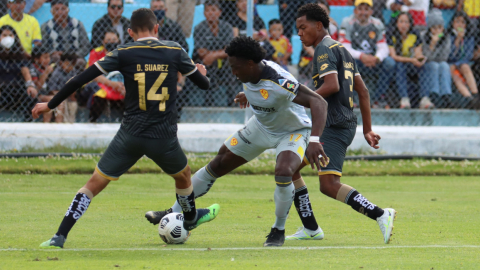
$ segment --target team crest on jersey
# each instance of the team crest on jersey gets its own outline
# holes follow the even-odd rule
[[[264,89],[262,89],[261,88],[260,93],[265,100],[267,100],[269,96],[268,91]]]
[[[233,146],[237,145],[238,144],[238,140],[236,138],[232,138],[230,142],[230,145]]]
[[[377,34],[373,31],[370,31],[368,34],[368,35],[370,38],[371,39],[375,39],[376,35]]]
[[[320,71],[321,71],[325,70],[328,66],[328,64],[324,64],[320,67]]]

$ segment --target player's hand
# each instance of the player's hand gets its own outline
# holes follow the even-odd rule
[[[243,109],[249,107],[249,103],[244,92],[241,92],[237,94],[234,100],[235,103],[239,103],[241,109]]]
[[[379,135],[372,131],[368,131],[370,132],[364,133],[364,136],[369,145],[375,149],[377,149],[379,148],[378,143],[379,145],[379,140],[381,139],[380,135]]]
[[[30,97],[34,98],[37,97],[38,93],[37,89],[35,87],[31,86],[30,85],[27,89],[27,93]]]
[[[40,118],[39,117],[40,115],[44,113],[50,112],[52,110],[48,107],[48,103],[44,102],[42,103],[37,103],[33,109],[32,110],[32,115],[34,119]]]
[[[307,148],[306,155],[310,163],[312,170],[314,169],[314,163],[317,168],[318,171],[321,171],[321,167],[326,167],[328,163],[328,158],[324,151],[324,150],[321,144],[317,142],[310,142]]]
[[[207,72],[207,71],[204,65],[202,64],[197,63],[196,66],[200,73],[204,76],[206,76]]]

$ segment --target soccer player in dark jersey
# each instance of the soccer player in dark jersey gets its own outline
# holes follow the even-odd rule
[[[41,244],[40,248],[62,248],[71,229],[79,218],[84,214],[94,196],[101,192],[111,181],[117,180],[144,155],[150,158],[168,174],[174,178],[175,182],[177,200],[184,214],[184,228],[189,231],[206,222],[213,220],[218,215],[219,205],[215,204],[205,209],[196,209],[190,171],[186,157],[180,146],[176,135],[177,131],[176,99],[177,95],[177,76],[179,71],[202,89],[208,89],[210,83],[203,65],[195,65],[179,44],[169,41],[161,41],[157,40],[158,26],[156,17],[150,9],[142,8],[133,12],[131,19],[131,26],[128,31],[134,42],[119,46],[82,73],[71,79],[49,103],[38,103],[32,111],[34,118],[57,107],[65,99],[82,86],[100,75],[115,71],[121,72],[124,77],[126,91],[124,116],[120,128],[97,165],[91,178],[76,194],[56,234],[49,240]]]
[[[328,34],[329,22],[329,17],[325,11],[316,4],[306,4],[298,9],[296,23],[301,41],[306,46],[315,46],[313,80],[318,94],[325,98],[328,103],[328,111],[326,127],[320,139],[326,153],[330,160],[327,166],[319,172],[320,184],[320,189],[323,194],[350,205],[353,209],[370,218],[376,220],[383,234],[385,243],[389,243],[396,213],[394,209],[388,208],[383,209],[372,203],[355,189],[340,182],[343,164],[347,148],[351,144],[356,132],[357,120],[353,110],[353,89],[358,93],[363,123],[363,131],[366,140],[371,147],[378,149],[380,136],[372,131],[371,122],[369,93],[358,71],[355,61],[342,44],[332,39]],[[296,190],[294,203],[304,226],[296,233],[286,238],[288,240],[311,240],[310,232],[315,231],[318,226],[314,218],[307,189],[300,174],[300,169],[308,164],[308,159],[304,161],[293,177]]]

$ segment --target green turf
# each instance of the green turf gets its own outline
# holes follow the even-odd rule
[[[157,234],[157,229],[142,217],[146,211],[167,208],[174,202],[174,182],[165,174],[130,174],[113,183],[101,194],[93,200],[89,209],[73,229],[63,250],[55,251],[39,251],[38,245],[53,235],[76,191],[88,179],[89,175],[4,175],[0,176],[0,269],[119,269],[240,269],[479,269],[480,242],[476,228],[480,225],[480,200],[478,194],[480,182],[478,177],[344,177],[343,181],[355,187],[373,202],[382,207],[394,207],[398,212],[392,243],[386,246],[375,222],[355,212],[347,206],[320,194],[316,177],[304,177],[310,188],[312,202],[317,219],[325,232],[325,239],[321,241],[287,241],[283,249],[266,249],[261,246],[274,220],[273,191],[275,187],[272,176],[248,176],[234,175],[219,179],[209,194],[197,200],[197,205],[202,206],[218,203],[223,207],[217,219],[196,229],[185,245],[164,245]],[[300,224],[297,214],[293,210],[287,222],[287,233],[293,233]],[[306,247],[294,251],[291,247]],[[4,251],[10,248],[18,251]]]
[[[414,159],[412,160],[401,160],[367,161],[362,160],[352,161],[346,161],[344,165],[343,171],[345,175],[354,176],[390,176],[395,175],[438,176],[442,175],[469,176],[480,176],[480,161],[454,161]],[[64,158],[55,156],[44,158],[0,158],[0,173],[7,174],[59,174],[92,173],[100,157],[88,155],[84,156],[68,157]],[[263,154],[259,157],[233,171],[233,173],[244,174],[271,174],[275,166],[275,157],[270,154]],[[150,159],[143,157],[129,170],[129,173],[157,173],[162,170]],[[194,172],[204,166],[215,156],[211,154],[187,154],[189,164]],[[306,168],[302,170],[302,174],[312,176],[316,175],[316,171]]]

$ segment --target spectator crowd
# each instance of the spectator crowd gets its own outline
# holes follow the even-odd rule
[[[480,0],[254,0],[255,4],[272,4],[278,6],[279,17],[265,22],[255,7],[253,21],[253,36],[266,51],[266,59],[273,61],[296,75],[300,82],[314,88],[311,78],[314,48],[302,46],[299,59],[293,59],[296,33],[295,18],[297,8],[306,3],[315,2],[329,13],[332,6],[353,6],[353,14],[338,22],[331,17],[329,31],[332,38],[339,41],[352,55],[370,91],[373,108],[382,109],[398,108],[405,109],[416,108],[423,109],[444,108],[480,109],[478,90],[480,79]],[[9,112],[26,121],[31,121],[30,111],[36,102],[48,102],[68,80],[103,57],[119,45],[133,41],[127,32],[131,22],[124,15],[125,0],[108,0],[104,16],[94,20],[92,29],[86,29],[83,22],[88,16],[77,18],[70,16],[70,0],[50,0],[51,19],[40,25],[34,14],[46,0],[1,0],[0,5],[0,100],[0,113]],[[194,61],[206,65],[212,88],[204,93],[180,75],[177,85],[179,93],[179,111],[183,106],[218,107],[234,106],[233,98],[241,89],[241,83],[232,75],[224,49],[233,37],[247,34],[247,0],[151,0],[150,7],[158,19],[159,26],[158,37],[162,40],[173,40],[191,54]],[[97,122],[102,116],[121,119],[125,90],[122,74],[114,72],[99,77],[72,95],[53,112],[43,115],[43,122],[75,122],[81,109],[91,122]],[[194,25],[195,7],[202,3],[204,20]]]

